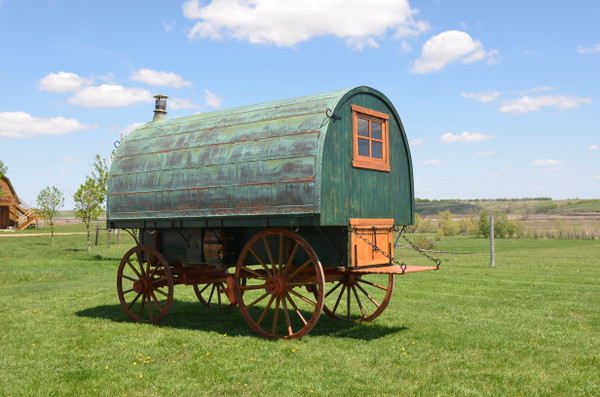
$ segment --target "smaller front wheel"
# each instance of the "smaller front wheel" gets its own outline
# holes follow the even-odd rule
[[[360,321],[358,322],[370,321],[379,316],[386,308],[392,296],[394,285],[395,274],[389,274],[351,273],[349,272],[343,275],[342,279],[335,282],[325,296],[325,303],[323,309],[326,314],[333,318],[346,321]]]
[[[173,278],[169,267],[166,261],[158,251],[151,247],[139,245],[129,250],[122,259],[118,268],[117,281],[117,288],[120,302],[126,314],[134,321],[152,323],[156,323],[162,320],[168,312],[173,299]]]

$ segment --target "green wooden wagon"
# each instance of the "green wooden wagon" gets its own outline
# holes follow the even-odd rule
[[[201,303],[221,310],[238,305],[250,328],[266,338],[300,338],[312,329],[322,312],[340,320],[369,321],[378,316],[391,301],[395,275],[439,267],[408,266],[393,258],[393,236],[398,226],[414,224],[413,174],[408,142],[400,119],[392,103],[379,91],[363,86],[357,88],[172,119],[165,118],[167,97],[156,96],[155,119],[132,132],[121,143],[112,164],[108,186],[107,227],[131,230],[138,244],[126,253],[118,268],[117,286],[120,302],[127,315],[135,321],[157,322],[164,318],[172,304],[174,284],[192,285]]]

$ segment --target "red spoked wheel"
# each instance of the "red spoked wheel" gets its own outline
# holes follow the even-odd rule
[[[247,242],[238,259],[234,282],[234,294],[243,316],[252,329],[260,335],[267,338],[300,338],[311,330],[317,322],[323,308],[325,286],[323,270],[318,257],[308,242],[297,234],[285,229],[273,229],[261,232]]]
[[[168,312],[173,299],[173,278],[169,267],[166,261],[158,251],[151,247],[139,245],[129,250],[124,256],[119,265],[117,277],[117,288],[120,302],[125,312],[132,320],[140,322],[156,323],[162,320]]]
[[[334,282],[334,285],[329,290],[325,296],[324,312],[331,317],[346,321],[370,321],[374,319],[382,313],[389,303],[393,292],[395,275],[391,274],[361,273],[355,273],[347,272],[342,275],[342,279]]]

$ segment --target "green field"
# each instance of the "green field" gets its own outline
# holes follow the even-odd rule
[[[369,324],[345,323],[322,315],[314,329],[302,340],[262,340],[251,331],[237,309],[219,311],[200,305],[189,286],[175,287],[175,301],[168,316],[158,325],[131,323],[120,307],[116,291],[116,269],[122,254],[133,245],[127,236],[120,245],[94,247],[89,254],[84,235],[58,235],[52,248],[49,236],[0,237],[0,342],[0,396],[64,395],[121,396],[230,396],[234,395],[291,396],[372,396],[591,396],[600,394],[600,240],[545,240],[509,239],[496,241],[496,268],[489,267],[488,240],[473,238],[442,239],[435,246],[446,251],[473,252],[466,255],[440,254],[443,269],[398,277],[392,302],[379,318]],[[410,250],[398,249],[396,255],[410,264],[427,264],[426,258]],[[57,232],[82,230],[80,225],[59,227]]]

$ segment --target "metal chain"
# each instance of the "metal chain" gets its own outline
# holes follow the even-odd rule
[[[435,263],[438,270],[441,264],[441,260],[439,258],[435,258],[432,256],[428,254],[414,243],[408,239],[404,233],[405,227],[404,225],[399,231],[399,236],[400,236],[414,249],[424,256],[429,260]],[[397,231],[397,228],[394,229]]]
[[[406,271],[407,265],[398,261],[376,245],[364,237],[359,233],[358,232],[356,227],[354,227],[350,229],[352,233],[353,233],[359,238],[365,242],[365,243],[371,247],[374,252],[380,253],[390,260],[390,263],[393,263],[400,266],[402,271],[402,275]]]

